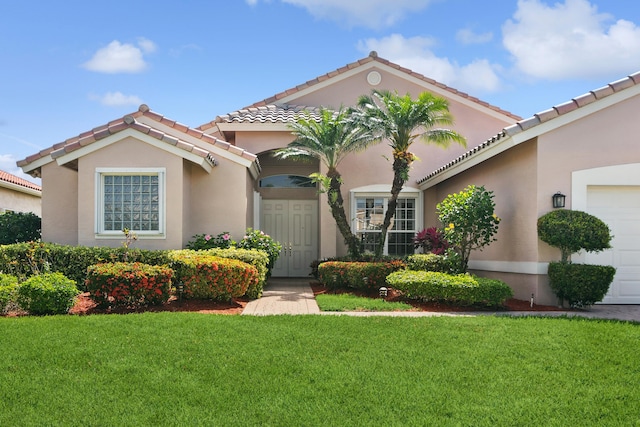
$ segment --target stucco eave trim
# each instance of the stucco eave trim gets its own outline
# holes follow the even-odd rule
[[[126,138],[131,137],[160,149],[190,161],[202,167],[208,173],[212,172],[213,166],[206,158],[158,140],[152,137],[133,129],[126,129],[122,131],[110,136],[78,149],[62,155],[56,158],[57,164],[61,166],[72,161],[101,149]]]
[[[41,198],[42,194],[41,190],[38,190],[26,187],[16,184],[4,181],[0,181],[0,187],[2,187],[10,190],[15,191],[34,196]]]

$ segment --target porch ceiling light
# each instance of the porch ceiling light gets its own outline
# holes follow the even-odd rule
[[[560,192],[558,190],[552,197],[552,202],[553,208],[564,208],[565,206],[565,202],[566,196]]]

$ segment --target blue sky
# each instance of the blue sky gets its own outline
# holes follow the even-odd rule
[[[382,57],[521,116],[526,117],[640,70],[640,2],[627,0],[309,0],[146,1],[66,1],[0,0],[0,169],[23,176],[14,162],[35,152],[136,110],[141,102],[167,117],[194,127],[365,57],[374,49]]]

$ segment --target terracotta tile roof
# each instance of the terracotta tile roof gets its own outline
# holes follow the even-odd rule
[[[634,86],[640,84],[640,71],[627,77],[611,83],[601,88],[593,90],[549,109],[535,114],[528,118],[521,120],[514,124],[503,129],[501,132],[424,177],[417,181],[419,184],[451,168],[465,159],[473,156],[484,149],[507,137],[510,137],[547,122],[599,100]]]
[[[275,105],[274,104],[256,107],[250,107],[217,117],[215,121],[217,123],[221,122],[230,123],[288,123],[295,122],[303,111],[307,111],[315,120],[320,120],[319,108],[295,105],[284,104],[280,105]]]
[[[4,171],[0,171],[0,181],[6,182],[12,184],[27,188],[32,190],[41,191],[41,187],[36,184],[14,175]]]
[[[40,159],[49,156],[53,159],[74,151],[126,129],[133,129],[148,135],[158,140],[197,155],[206,160],[211,166],[215,166],[216,162],[211,152],[139,121],[135,119],[144,116],[192,137],[197,138],[208,144],[226,150],[251,161],[257,160],[257,156],[242,149],[236,147],[211,135],[172,120],[150,110],[148,106],[143,104],[139,107],[138,111],[115,120],[48,148],[17,162],[18,166],[22,167]]]

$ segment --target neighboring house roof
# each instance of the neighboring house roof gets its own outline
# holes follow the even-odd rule
[[[417,181],[423,188],[425,183],[430,182],[434,184],[446,178],[437,178],[446,175],[455,174],[453,170],[462,167],[466,169],[513,146],[526,141],[572,121],[640,93],[640,71],[598,89],[589,92],[536,114],[505,128],[499,133]],[[496,149],[498,145],[502,145],[503,149]]]
[[[42,190],[40,186],[36,184],[14,175],[4,171],[0,171],[0,187],[3,187],[22,192],[29,194],[40,196]]]
[[[471,103],[478,105],[515,120],[519,120],[522,118],[488,103],[429,78],[423,75],[379,57],[373,50],[367,57],[325,74],[246,107],[231,113],[219,116],[212,121],[197,128],[210,133],[221,128],[226,128],[225,124],[251,123],[285,124],[296,120],[301,110],[309,110],[312,114],[317,112],[317,107],[303,106],[289,103],[305,91],[311,90],[329,80],[345,74],[357,68],[373,64],[377,64],[401,72],[418,80],[433,86],[452,97],[459,97]]]
[[[75,162],[80,155],[80,150],[91,147],[92,145],[109,137],[128,130],[136,131],[146,135],[174,150],[207,169],[216,165],[214,153],[224,156],[237,156],[251,163],[256,162],[257,156],[201,131],[176,122],[150,110],[148,106],[142,104],[136,112],[125,116],[48,148],[17,162],[18,166],[27,172],[38,174],[38,170],[42,165],[55,160],[72,168],[78,167]],[[196,140],[206,143],[198,145]]]

